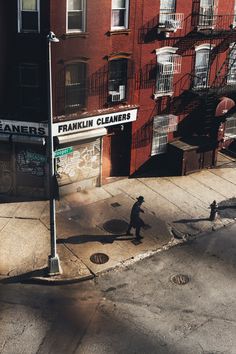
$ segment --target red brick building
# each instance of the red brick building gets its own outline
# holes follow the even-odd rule
[[[5,29],[1,31],[0,48],[2,54],[0,64],[0,134],[1,194],[21,194],[26,192],[43,196],[47,191],[47,160],[46,156],[48,107],[48,33],[52,30],[61,41],[52,44],[52,71],[55,150],[59,150],[55,161],[58,181],[63,194],[108,182],[114,177],[130,176],[141,170],[153,168],[154,175],[165,163],[172,173],[183,174],[215,165],[218,148],[229,144],[236,135],[236,117],[233,112],[236,90],[236,31],[235,0],[155,0],[100,0],[99,4],[93,0],[17,0],[0,3],[0,26]]]

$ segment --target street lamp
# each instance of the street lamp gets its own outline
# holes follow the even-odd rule
[[[49,75],[48,82],[48,145],[48,152],[49,174],[49,185],[50,207],[50,233],[51,253],[48,260],[49,275],[55,275],[61,273],[60,263],[59,258],[57,254],[56,243],[56,226],[55,203],[55,182],[54,159],[53,132],[53,116],[52,93],[52,83],[51,60],[51,43],[53,42],[55,43],[60,41],[51,30],[47,36],[48,48],[48,71]]]

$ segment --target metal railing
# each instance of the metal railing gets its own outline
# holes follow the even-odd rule
[[[176,31],[183,28],[184,14],[182,13],[160,13],[159,18],[159,28],[162,28],[167,31],[169,30],[172,31]]]

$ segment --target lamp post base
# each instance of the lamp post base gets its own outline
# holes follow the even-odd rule
[[[58,255],[54,256],[56,257],[49,256],[48,261],[48,272],[49,276],[58,275],[62,273],[62,270],[60,266],[60,261]]]

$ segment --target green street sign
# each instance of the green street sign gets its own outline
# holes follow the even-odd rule
[[[65,155],[67,155],[73,152],[73,147],[66,147],[68,148],[61,149],[54,151],[54,157],[56,158],[61,157]]]

